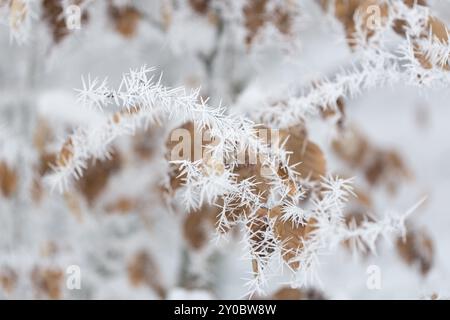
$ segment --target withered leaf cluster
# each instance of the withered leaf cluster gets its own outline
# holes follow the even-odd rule
[[[70,34],[71,30],[68,29],[65,17],[64,6],[60,0],[42,0],[42,17],[47,23],[52,33],[53,40],[56,44],[62,41],[66,36]],[[80,23],[84,24],[88,22],[89,18],[88,12],[85,10],[81,11]],[[84,0],[72,0],[72,4],[80,6]]]
[[[396,244],[398,253],[403,260],[409,265],[418,267],[422,275],[426,275],[431,269],[433,265],[434,259],[434,245],[432,239],[424,229],[417,230],[417,229],[410,228],[407,233],[405,238],[399,237]]]
[[[297,269],[301,266],[294,259],[302,249],[303,243],[314,229],[315,220],[305,221],[303,225],[282,218],[282,212],[280,206],[269,209],[261,208],[255,213],[258,217],[249,220],[247,227],[253,232],[251,242],[254,247],[254,253],[258,255],[263,259],[269,256],[272,251],[270,244],[260,245],[267,240],[260,238],[269,227],[272,220],[273,222],[274,240],[282,244],[282,253],[284,261],[293,269]],[[290,152],[289,165],[299,164],[296,169],[302,177],[311,181],[319,181],[321,177],[326,175],[326,160],[320,148],[308,139],[305,130],[302,126],[281,130],[279,136],[281,141],[287,141],[284,145],[285,150]],[[200,210],[191,213],[186,217],[184,225],[184,234],[191,246],[197,249],[203,247],[213,229],[214,224],[218,223],[216,219],[222,211],[223,200],[219,199],[216,207],[204,206]],[[251,178],[256,182],[255,190],[263,201],[267,201],[270,191],[270,179],[265,173],[262,163],[258,157],[256,163],[250,163],[250,156],[245,156],[245,162],[233,167],[233,172],[236,176],[236,182]],[[248,208],[239,206],[239,198],[235,205],[229,204],[225,215],[229,222],[235,222],[242,218],[248,217]],[[180,169],[174,164],[173,173],[170,178],[172,191],[182,188],[185,177],[180,175]],[[192,138],[194,133],[198,135],[204,133],[192,123],[188,122],[176,129],[184,129]],[[280,167],[277,174],[285,181],[292,193],[296,192],[297,185],[295,181],[289,181],[286,172]],[[195,155],[195,143],[190,143],[190,150],[184,150],[185,154],[179,154],[183,160],[193,160]],[[175,149],[180,140],[174,141],[168,139],[167,144],[167,158]],[[205,151],[211,140],[202,138],[201,150]],[[254,260],[253,267],[256,273],[259,267]],[[257,131],[262,135],[262,130],[268,128],[258,127]],[[225,169],[224,164],[220,167],[221,173]]]
[[[340,135],[333,140],[332,147],[335,154],[352,168],[362,171],[366,180],[370,186],[381,185],[385,185],[391,191],[395,191],[402,180],[411,178],[411,174],[403,160],[397,151],[393,150],[387,150],[380,148],[372,143],[355,127],[351,126],[342,130]]]
[[[297,9],[293,1],[282,1],[274,8],[272,10],[268,4],[269,0],[248,0],[243,10],[245,20],[244,24],[247,31],[246,41],[247,45],[251,45],[260,30],[267,24],[273,24],[280,33],[288,36],[292,31],[293,20],[297,14]]]
[[[113,22],[115,27],[115,30],[125,38],[132,38],[136,34],[140,19],[141,19],[141,14],[138,9],[133,6],[129,5],[122,7],[118,7],[110,3],[109,8],[109,15]]]
[[[326,0],[319,0],[324,10],[332,9],[336,17],[342,24],[345,30],[349,46],[353,48],[356,45],[354,37],[356,29],[355,14],[359,14],[362,18],[359,29],[364,30],[366,34],[366,40],[372,38],[376,32],[372,27],[369,27],[368,21],[372,13],[368,10],[370,6],[378,6],[380,14],[381,23],[384,24],[389,13],[388,2],[381,0],[338,0],[334,1]],[[448,63],[434,66],[424,50],[420,45],[418,40],[429,38],[431,32],[431,37],[445,44],[448,44],[448,29],[444,22],[434,16],[429,15],[426,27],[418,37],[410,37],[413,42],[414,48],[414,55],[423,68],[430,69],[434,67],[441,68],[445,70],[450,70]],[[407,21],[400,19],[395,19],[391,29],[402,37],[406,37],[406,33]],[[406,5],[411,8],[416,5],[423,6],[427,6],[426,0],[402,0]],[[334,2],[334,8],[331,7]]]

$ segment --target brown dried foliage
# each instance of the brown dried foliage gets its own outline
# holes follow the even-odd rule
[[[326,160],[324,155],[319,146],[309,140],[308,140],[306,132],[302,127],[299,126],[280,131],[280,140],[284,141],[287,137],[288,139],[285,145],[285,150],[291,152],[289,161],[289,165],[299,164],[294,168],[304,178],[309,178],[316,181],[320,180],[322,176],[326,176]]]
[[[34,132],[33,139],[33,143],[36,148],[41,155],[45,150],[48,143],[54,139],[53,133],[49,125],[46,120],[39,118]]]
[[[296,257],[303,247],[303,242],[308,239],[308,235],[315,230],[315,220],[311,219],[303,225],[294,223],[290,220],[284,221],[281,218],[281,211],[280,207],[275,207],[269,211],[269,216],[272,218],[276,218],[274,229],[276,237],[283,243],[283,257],[285,261],[291,268],[295,270],[301,267],[298,261],[291,260]]]
[[[158,268],[152,258],[147,252],[142,250],[142,251],[137,252],[129,262],[128,265],[128,278],[130,282],[133,286],[138,286],[145,285],[153,289],[160,296],[158,297],[164,298],[166,294],[166,290],[162,285],[159,279],[160,279]]]
[[[58,251],[59,249],[58,244],[53,241],[45,241],[40,250],[40,255],[43,257],[51,257],[55,255]]]
[[[208,152],[206,152],[206,147],[215,141],[211,141],[211,140],[207,130],[196,128],[193,122],[188,122],[175,129],[170,133],[166,143],[166,159],[173,160],[172,155],[178,159],[194,161],[204,158],[208,164],[210,164],[220,171],[219,164],[208,160]],[[181,187],[183,182],[184,176],[179,176],[181,172],[179,166],[171,164],[170,186],[172,191],[174,191]],[[182,133],[181,140],[172,140],[174,139],[173,135],[175,130],[183,130]],[[183,148],[179,149],[178,150],[177,145],[181,143]],[[190,150],[185,150],[185,146],[189,146]],[[187,142],[183,139],[190,139]],[[200,139],[195,137],[202,137]]]
[[[260,30],[267,23],[272,23],[281,34],[288,35],[291,33],[292,29],[293,20],[296,13],[294,5],[291,1],[286,1],[276,6],[272,11],[268,11],[268,0],[249,0],[243,9],[243,11],[245,22],[245,27],[247,30],[247,35],[245,40],[247,45],[251,45]]]
[[[311,289],[299,289],[287,287],[281,287],[275,292],[271,295],[270,299],[273,300],[326,300],[322,292],[318,290],[310,288]]]
[[[50,28],[52,32],[53,42],[57,43],[61,42],[71,31],[67,27],[66,22],[64,18],[65,16],[63,4],[60,0],[42,0],[42,18],[46,21]],[[89,17],[87,11],[83,11],[81,14],[81,24],[87,23]],[[73,3],[75,5],[80,5],[84,0],[74,0]]]
[[[38,166],[36,167],[37,175],[33,180],[32,185],[32,198],[35,202],[39,202],[41,200],[45,190],[42,183],[42,177],[48,173],[52,170],[52,166],[56,164],[57,154],[55,153],[48,153],[43,150],[40,154]]]
[[[245,18],[245,26],[247,30],[247,34],[246,39],[247,44],[251,44],[258,31],[265,23],[266,19],[265,14],[266,16],[266,8],[267,0],[255,0],[250,2],[244,7],[243,11]]]
[[[194,212],[192,212],[186,215],[183,226],[183,233],[185,238],[190,246],[194,249],[198,250],[205,246],[209,239],[209,236],[214,229],[214,227],[217,217],[220,212],[221,208],[214,206],[206,205]]]
[[[12,196],[17,189],[18,183],[18,176],[16,170],[15,170],[9,166],[6,162],[2,161],[0,161],[0,188],[3,195],[3,196],[8,198]]]
[[[14,290],[17,284],[18,279],[18,275],[15,270],[9,267],[1,267],[0,270],[0,285],[7,294],[11,294]]]
[[[145,131],[147,132],[141,133],[137,133],[134,140],[133,145],[135,153],[142,159],[145,160],[150,160],[155,152],[155,148],[157,147],[154,143],[154,139],[152,138],[153,132]]]
[[[368,183],[373,186],[383,183],[390,191],[394,193],[401,179],[407,179],[411,178],[411,174],[398,152],[394,150],[385,150],[373,145],[359,130],[354,127],[350,127],[342,130],[340,136],[335,139],[332,143],[333,150],[337,156],[351,167],[362,171]]]
[[[137,205],[136,201],[133,199],[125,197],[121,197],[111,203],[110,203],[106,206],[105,210],[110,213],[119,213],[124,214],[128,213],[133,210],[136,209]]]
[[[366,40],[370,39],[374,34],[374,30],[369,29],[367,22],[371,15],[367,13],[368,6],[377,5],[380,7],[380,12],[381,18],[387,17],[388,8],[385,2],[374,0],[338,0],[334,1],[326,0],[321,0],[322,7],[326,10],[330,10],[330,4],[334,3],[334,12],[336,17],[342,24],[345,30],[349,46],[353,48],[355,44],[354,39],[354,35],[356,28],[354,17],[357,12],[362,16],[362,25],[359,27],[366,32]]]
[[[260,243],[267,240],[263,239],[263,234],[269,227],[269,223],[268,219],[275,219],[274,226],[274,233],[276,240],[282,244],[282,253],[284,261],[295,271],[301,267],[299,262],[294,259],[302,249],[305,241],[306,241],[311,233],[315,228],[315,220],[304,221],[304,224],[295,224],[292,220],[283,221],[280,207],[275,207],[270,210],[260,209],[257,213],[259,219],[255,219],[250,222],[248,226],[252,232],[252,241],[254,251],[253,253],[257,255],[262,259],[268,257],[272,252],[272,246],[261,247]],[[253,260],[252,263],[253,270],[256,274],[260,268],[265,266],[258,266],[257,260]]]
[[[322,106],[320,109],[321,115],[323,119],[327,119],[331,117],[338,116],[337,123],[338,126],[341,127],[344,125],[346,117],[346,110],[344,100],[342,97],[337,99],[336,104],[337,109],[329,106]]]
[[[31,279],[33,287],[35,291],[36,296],[39,298],[45,297],[51,299],[62,299],[62,292],[63,272],[59,269],[55,268],[35,267],[32,271],[31,275]]]
[[[116,31],[126,38],[132,38],[136,34],[141,17],[141,13],[134,7],[129,5],[122,7],[118,7],[110,4],[109,9],[109,15],[113,21],[115,26]]]
[[[401,238],[401,237],[397,239],[397,250],[401,258],[409,265],[417,265],[419,268],[422,275],[426,275],[431,269],[433,265],[434,255],[434,247],[433,242],[429,235],[423,230],[413,230],[409,229],[407,233],[405,239]]]
[[[408,177],[409,173],[400,156],[396,151],[390,150],[391,151],[376,150],[373,155],[372,159],[369,161],[368,165],[365,169],[365,175],[366,179],[371,185],[375,185],[381,181],[385,181],[389,190],[395,191],[397,182],[391,178],[395,175],[402,177]]]
[[[85,198],[87,200],[88,204],[92,205],[94,201],[101,193],[107,185],[108,181],[112,174],[113,174],[119,170],[121,166],[121,157],[117,152],[113,152],[111,158],[103,161],[96,161],[90,164],[85,171],[83,175],[77,182],[77,186],[79,190]]]
[[[72,159],[73,155],[73,143],[71,138],[68,138],[63,145],[56,158],[56,165],[62,167],[64,167],[68,165]]]
[[[252,219],[248,226],[252,231],[252,241],[255,245],[254,251],[263,259],[270,254],[270,245],[263,249],[259,245],[264,239],[259,238],[269,226],[269,218],[275,220],[274,232],[276,239],[283,243],[283,258],[291,268],[296,269],[300,267],[298,263],[292,260],[303,247],[303,242],[314,229],[314,220],[304,221],[304,225],[296,225],[289,221],[282,221],[280,207],[269,210],[261,209],[257,212],[258,218]],[[291,151],[290,165],[301,162],[297,169],[303,176],[318,181],[326,172],[326,162],[323,154],[319,147],[307,139],[305,130],[301,127],[293,127],[280,132],[281,141],[287,139],[285,146],[286,150]],[[191,246],[196,249],[201,248],[207,239],[208,228],[213,225],[221,208],[205,206],[197,212],[190,213],[186,218],[184,226],[184,233]],[[254,157],[246,152],[243,163],[235,167],[234,172],[237,176],[237,181],[251,178],[256,182],[255,189],[263,201],[267,200],[269,189],[269,180],[267,174],[274,174],[265,168],[260,157]],[[243,215],[248,214],[247,209],[239,205],[240,201],[238,198],[235,203],[229,204],[230,210],[224,214],[230,222],[234,222]],[[292,188],[292,192],[295,192],[296,185],[294,181],[288,181],[287,176],[283,169],[279,168],[279,174]],[[264,127],[257,127],[257,135],[265,142],[272,137],[263,137],[267,132]],[[195,130],[192,123],[187,123],[181,127],[193,136]],[[173,175],[171,179],[172,188],[178,188],[181,184],[180,178]],[[181,158],[194,159],[194,147],[191,143],[191,149]],[[170,153],[179,141],[167,141],[168,153]],[[256,273],[259,267],[254,260],[253,267]],[[209,141],[203,139],[203,146],[208,145]],[[249,159],[256,160],[254,165]]]
[[[267,178],[262,174],[266,171],[260,161],[255,164],[249,163],[236,166],[233,172],[238,174],[237,181],[240,182],[246,179],[252,179],[255,183],[255,192],[258,193],[263,201],[267,200],[268,192],[269,187]]]
[[[39,165],[38,172],[40,176],[43,176],[48,173],[52,170],[52,165],[56,163],[57,161],[57,155],[54,153],[42,153],[39,160]]]
[[[355,45],[354,40],[355,24],[354,17],[357,12],[361,14],[363,19],[361,28],[367,32],[367,41],[375,34],[376,30],[370,30],[367,23],[370,16],[367,10],[370,6],[375,5],[379,6],[382,20],[388,16],[388,6],[386,2],[379,0],[336,0],[334,9],[336,17],[343,25],[348,39],[348,43],[351,48]],[[430,31],[432,37],[444,43],[448,43],[448,28],[445,23],[433,16],[429,16],[427,27],[420,36],[420,38],[428,38]],[[430,69],[436,67],[446,70],[450,70],[450,64],[433,66],[426,54],[416,41],[417,39],[412,38],[414,47],[414,56],[424,69]],[[406,34],[407,21],[400,19],[394,21],[392,28],[395,32],[405,38]],[[411,8],[415,5],[425,6],[428,4],[423,0],[403,0],[404,3]],[[321,0],[322,7],[327,11],[330,6],[330,0]]]

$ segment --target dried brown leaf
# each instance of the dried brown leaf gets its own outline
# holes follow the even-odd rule
[[[131,6],[118,7],[111,5],[109,8],[109,14],[115,25],[116,31],[126,38],[132,38],[136,34],[140,19],[141,19],[141,13],[135,7]]]
[[[31,275],[31,279],[37,298],[46,297],[52,299],[62,299],[62,286],[64,275],[62,271],[58,268],[44,267],[35,267],[32,271]]]
[[[303,242],[308,239],[309,234],[316,229],[315,223],[315,219],[312,218],[303,225],[297,224],[290,220],[283,221],[281,217],[281,211],[280,207],[276,207],[270,210],[269,215],[272,218],[276,217],[274,228],[275,235],[283,244],[283,257],[285,261],[292,269],[296,270],[301,267],[299,261],[292,261],[296,257],[303,247]]]
[[[280,133],[281,142],[288,138],[288,139],[285,145],[285,150],[291,152],[289,161],[289,165],[298,165],[294,168],[304,178],[308,177],[312,180],[319,181],[321,177],[326,175],[326,160],[324,155],[319,146],[309,140],[308,139],[305,131],[301,128],[292,127],[286,130],[282,130]]]
[[[433,266],[434,254],[434,247],[433,242],[430,236],[423,230],[413,230],[409,229],[404,240],[403,238],[397,238],[397,251],[402,259],[409,265],[418,265],[423,276],[425,275],[430,271]]]
[[[160,281],[159,271],[153,259],[146,251],[142,250],[142,251],[137,252],[129,262],[127,270],[128,270],[128,278],[131,284],[134,286],[146,285],[155,290],[159,297],[164,298],[166,294],[166,290],[162,285]]]
[[[89,205],[92,205],[95,199],[99,196],[106,186],[112,174],[119,170],[121,166],[121,158],[118,152],[113,152],[112,158],[101,161],[96,161],[88,166],[83,175],[77,182],[77,187],[86,199]]]
[[[214,227],[217,217],[221,210],[221,208],[214,206],[209,205],[205,205],[200,209],[194,212],[192,212],[186,215],[183,226],[183,232],[184,236],[188,243],[192,248],[197,250],[202,248],[207,242],[210,234],[214,231]]]
[[[322,292],[318,290],[314,289],[299,289],[287,287],[282,287],[276,291],[270,298],[272,300],[324,300],[325,298]]]
[[[18,275],[16,271],[13,269],[9,267],[1,267],[0,270],[0,285],[7,294],[11,294],[14,290],[16,287],[18,279]]]
[[[12,196],[15,191],[17,190],[18,182],[18,176],[16,170],[15,170],[9,166],[6,162],[2,161],[0,161],[0,188],[3,195],[4,196],[8,198]]]

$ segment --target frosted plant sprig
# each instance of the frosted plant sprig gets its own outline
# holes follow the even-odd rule
[[[124,75],[119,89],[115,90],[108,87],[106,79],[102,81],[89,77],[83,81],[83,88],[79,90],[79,101],[88,107],[96,107],[102,110],[114,104],[120,110],[105,118],[103,122],[92,128],[79,128],[65,140],[66,149],[70,149],[65,158],[55,167],[54,174],[48,178],[52,186],[62,190],[67,187],[72,178],[78,179],[87,165],[87,161],[91,159],[102,159],[108,156],[109,147],[116,138],[126,135],[133,135],[137,129],[174,118],[185,122],[192,121],[200,128],[206,128],[210,130],[212,138],[218,138],[219,143],[209,149],[209,153],[214,157],[222,156],[231,160],[231,170],[236,159],[231,158],[240,145],[258,154],[268,163],[285,167],[292,179],[294,174],[287,164],[287,155],[283,150],[273,148],[264,144],[256,135],[255,123],[240,116],[226,114],[223,106],[211,107],[206,100],[201,99],[199,89],[188,92],[184,87],[171,88],[163,86],[161,82],[161,76],[157,78],[151,75],[152,69],[145,67],[136,70],[132,70]]]
[[[185,187],[182,191],[182,199],[189,212],[191,209],[198,210],[204,203],[212,204],[216,203],[219,196],[226,194],[232,194],[241,191],[239,183],[235,182],[237,175],[228,170],[224,170],[219,174],[212,174],[214,175],[205,174],[203,165],[201,160],[193,162],[189,161],[172,161],[172,163],[179,165],[180,171],[178,178],[182,179],[183,183]],[[243,190],[244,192],[248,192],[248,190]],[[253,197],[249,197],[250,200]]]
[[[94,159],[104,160],[110,157],[110,149],[112,142],[120,136],[133,135],[136,131],[136,127],[144,127],[151,123],[158,121],[158,112],[134,113],[135,114],[118,112],[111,117],[105,119],[94,128],[78,128],[65,141],[58,156],[58,161],[53,167],[53,173],[47,176],[46,179],[52,189],[57,189],[61,192],[68,188],[73,179],[79,179],[87,167],[89,160]]]
[[[91,75],[88,75],[86,80],[83,76],[81,79],[82,83],[82,89],[75,89],[76,92],[78,92],[78,97],[77,102],[85,106],[92,108],[96,107],[101,110],[107,105],[111,103],[109,91],[107,87],[107,78],[100,82],[98,78],[91,79]]]
[[[255,215],[250,219],[243,222],[243,238],[241,242],[244,246],[246,254],[243,258],[249,261],[252,266],[252,271],[250,272],[251,278],[246,279],[245,287],[247,287],[246,297],[251,298],[256,294],[260,295],[264,295],[270,279],[278,275],[282,274],[282,270],[283,262],[281,250],[282,246],[279,241],[274,238],[273,221],[267,217],[262,217]],[[260,227],[265,225],[265,229]]]
[[[424,202],[424,198],[403,214],[389,213],[383,218],[370,221],[365,221],[359,225],[347,223],[344,216],[346,204],[349,198],[353,196],[352,179],[342,179],[338,177],[327,176],[321,182],[321,188],[326,191],[313,199],[311,208],[306,209],[310,212],[308,218],[313,230],[300,240],[301,246],[296,248],[288,244],[293,237],[283,238],[278,237],[275,228],[276,218],[270,218],[270,215],[250,214],[243,221],[245,228],[244,241],[248,252],[247,259],[253,264],[253,278],[247,280],[248,295],[264,292],[269,278],[282,275],[286,268],[292,275],[291,285],[304,286],[315,284],[320,281],[318,268],[320,264],[320,256],[330,253],[345,241],[360,243],[355,248],[363,252],[367,249],[376,254],[376,241],[381,238],[389,239],[393,236],[403,236],[405,232],[405,220]],[[289,200],[285,199],[281,205],[290,206]],[[285,260],[286,255],[293,256],[289,261]],[[291,264],[298,264],[300,268],[292,268]],[[288,221],[285,217],[281,216],[281,221]]]
[[[253,113],[254,118],[264,123],[284,127],[288,127],[296,124],[305,119],[319,115],[322,109],[332,110],[336,111],[338,107],[337,102],[339,98],[346,97],[356,97],[366,90],[376,87],[380,87],[392,85],[402,79],[402,74],[399,67],[392,58],[392,54],[388,53],[380,53],[370,58],[355,64],[347,70],[343,70],[335,75],[332,79],[323,79],[306,90],[308,93],[298,96],[290,96],[285,103],[279,103],[265,106]]]
[[[308,238],[304,240],[303,248],[293,260],[300,263],[302,267],[296,272],[293,278],[294,283],[300,286],[311,284],[311,281],[320,281],[318,272],[319,256],[330,252],[345,241],[349,241],[354,244],[353,249],[364,252],[368,249],[371,253],[376,254],[376,243],[378,239],[382,238],[389,241],[393,237],[404,237],[406,233],[406,220],[422,205],[426,198],[423,198],[405,212],[401,213],[393,212],[388,212],[383,218],[379,219],[373,218],[372,222],[367,219],[360,224],[353,223],[347,224],[344,219],[343,211],[347,197],[353,193],[347,180],[335,179],[324,183],[333,189],[340,188],[340,192],[330,193],[321,200],[315,203],[315,212],[314,217],[316,221],[316,228]]]
[[[189,209],[197,209],[206,204],[215,205],[219,200],[223,201],[222,209],[219,218],[218,230],[225,230],[237,224],[242,224],[249,227],[248,236],[251,260],[256,264],[255,271],[257,281],[251,282],[260,287],[266,283],[268,274],[279,273],[283,266],[293,271],[292,262],[296,260],[303,269],[308,270],[321,251],[330,248],[331,244],[336,245],[335,239],[343,235],[343,212],[346,201],[351,194],[351,181],[328,177],[322,181],[323,197],[314,198],[312,202],[313,210],[308,216],[315,229],[312,233],[312,240],[298,239],[306,250],[289,246],[290,237],[279,237],[273,227],[276,217],[270,215],[271,209],[277,206],[281,208],[291,205],[293,200],[301,198],[302,190],[298,184],[299,178],[294,169],[288,165],[288,153],[282,148],[273,148],[263,143],[257,136],[254,122],[239,116],[227,114],[223,107],[213,107],[199,97],[199,89],[187,93],[183,87],[169,88],[162,85],[161,78],[149,75],[149,69],[144,67],[126,74],[118,90],[109,89],[106,81],[97,82],[94,86],[87,84],[81,93],[83,102],[88,106],[96,106],[104,109],[115,104],[120,110],[105,118],[103,122],[91,128],[79,128],[66,140],[57,161],[53,174],[49,177],[53,185],[63,189],[74,179],[81,177],[90,159],[108,158],[111,144],[120,136],[131,135],[140,128],[175,117],[184,121],[191,121],[211,131],[211,136],[219,138],[220,143],[209,146],[209,154],[233,159],[218,172],[210,171],[208,160],[203,158],[196,161],[185,160],[175,163],[180,169],[178,178],[182,179],[183,186],[178,194],[182,197],[183,202]],[[268,198],[262,197],[255,188],[256,184],[252,178],[239,181],[233,170],[237,164],[231,156],[242,145],[260,156],[261,166],[268,165],[273,173],[264,177],[268,186]],[[284,180],[274,173],[282,166],[286,175]],[[272,264],[279,266],[279,271],[268,266]],[[290,182],[294,183],[288,189],[284,185]],[[94,94],[90,94],[89,87],[93,88]],[[299,214],[293,221],[302,219]],[[289,224],[289,219],[280,215]],[[230,212],[236,216],[230,218]],[[264,212],[270,213],[264,217]],[[312,252],[308,256],[305,252]]]
[[[353,42],[355,52],[360,58],[349,67],[340,71],[330,78],[326,77],[316,82],[299,95],[287,94],[282,94],[283,98],[274,99],[282,102],[268,104],[252,112],[252,118],[267,124],[288,127],[296,124],[307,118],[319,115],[322,110],[337,110],[337,99],[342,98],[355,98],[364,92],[373,88],[391,86],[398,83],[423,88],[450,87],[450,74],[448,65],[450,48],[448,29],[446,29],[447,36],[445,41],[433,35],[429,22],[431,18],[430,11],[427,7],[416,5],[409,7],[401,1],[386,1],[388,10],[384,23],[368,38],[366,29],[360,27],[365,24],[360,15],[355,14],[355,32]],[[396,21],[404,21],[404,36],[394,44],[389,36]],[[425,66],[419,61],[418,48],[425,59],[429,62],[430,66]]]
[[[298,248],[294,248],[288,245],[292,238],[279,238],[274,229],[274,219],[263,218],[268,221],[265,228],[251,228],[252,224],[258,226],[262,218],[258,215],[250,216],[246,222],[247,230],[246,242],[249,247],[248,259],[252,261],[254,268],[254,279],[250,279],[247,283],[249,296],[255,293],[264,292],[268,275],[275,276],[283,274],[286,267],[293,276],[296,284],[302,286],[308,284],[306,280],[316,279],[317,264],[319,263],[319,255],[330,250],[327,242],[337,236],[336,220],[340,223],[340,219],[330,219],[334,216],[342,217],[343,213],[343,207],[352,191],[350,184],[352,180],[344,180],[337,177],[327,177],[322,182],[322,186],[330,191],[319,200],[313,202],[313,207],[309,209],[312,213],[309,217],[313,222],[315,231],[306,238],[298,239],[302,245]],[[298,270],[291,267],[292,262],[300,264]],[[286,254],[293,256],[288,262],[285,258]],[[254,244],[255,239],[259,240],[264,239],[261,243]],[[323,224],[323,230],[320,221],[326,221],[327,225]],[[282,222],[286,219],[281,215]],[[338,191],[336,195],[332,191]]]

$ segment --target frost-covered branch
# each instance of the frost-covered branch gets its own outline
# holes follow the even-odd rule
[[[344,208],[349,197],[353,194],[351,181],[331,177],[325,178],[316,185],[318,191],[311,191],[309,200],[304,198],[309,185],[289,164],[289,154],[284,149],[267,145],[258,137],[255,123],[244,118],[227,114],[222,107],[214,108],[200,98],[198,89],[187,94],[185,88],[168,88],[162,85],[160,77],[156,78],[151,75],[152,70],[144,67],[124,75],[121,84],[117,90],[109,88],[106,81],[93,80],[89,77],[83,81],[83,87],[79,92],[79,101],[87,107],[101,109],[120,108],[105,119],[103,123],[93,128],[79,128],[67,139],[60,152],[52,175],[48,177],[54,186],[64,189],[73,178],[77,179],[81,177],[90,160],[108,158],[110,145],[120,136],[131,135],[138,129],[175,118],[184,122],[191,121],[201,130],[208,129],[211,135],[218,143],[207,145],[208,157],[196,160],[192,159],[171,161],[178,169],[176,178],[182,180],[183,186],[177,193],[188,210],[197,210],[206,204],[221,207],[217,217],[217,228],[219,233],[225,233],[237,224],[245,227],[244,238],[253,267],[252,278],[249,282],[249,293],[258,292],[270,276],[282,273],[284,265],[297,277],[304,279],[309,276],[314,264],[322,252],[333,249],[338,243],[356,237],[362,241],[366,241],[369,248],[373,248],[375,238],[403,230],[395,219],[367,223],[355,228],[345,225]],[[259,155],[260,172],[255,172],[259,177],[240,178],[239,163],[235,156],[241,148]],[[360,85],[353,86],[353,82],[359,83],[354,74],[342,81],[346,86],[356,90]],[[310,202],[310,209],[303,208],[305,201]],[[260,183],[265,185],[264,196],[260,189]],[[280,168],[286,174],[280,175]]]
[[[61,190],[66,187],[72,178],[79,178],[89,159],[103,159],[109,156],[108,148],[117,137],[125,135],[132,135],[139,128],[171,119],[185,122],[193,121],[199,129],[205,128],[209,130],[212,138],[217,138],[220,142],[210,148],[209,152],[212,157],[230,160],[229,165],[234,166],[237,160],[232,157],[240,147],[264,156],[265,161],[287,167],[286,155],[283,150],[271,148],[264,144],[257,138],[254,123],[239,116],[227,115],[224,108],[220,107],[215,108],[199,97],[199,90],[195,90],[188,93],[184,87],[168,88],[161,84],[161,77],[155,79],[151,74],[152,69],[144,67],[139,70],[132,70],[124,76],[118,90],[108,89],[106,80],[102,81],[88,79],[83,81],[83,87],[79,92],[79,101],[88,107],[95,107],[103,109],[114,104],[120,111],[116,112],[94,128],[81,128],[75,131],[66,141],[60,153],[58,162],[55,168],[55,173],[49,178],[53,186]],[[292,175],[291,170],[287,168],[288,174]]]
[[[298,123],[307,117],[314,116],[327,109],[337,111],[337,100],[342,97],[353,98],[368,90],[378,87],[390,86],[397,83],[424,88],[448,87],[450,83],[449,65],[450,47],[448,29],[443,23],[431,16],[428,8],[423,6],[415,5],[411,7],[400,1],[379,1],[380,6],[386,4],[387,12],[382,16],[383,22],[374,30],[367,27],[367,19],[362,12],[354,12],[355,28],[351,42],[359,58],[351,67],[340,71],[331,78],[325,78],[314,83],[299,96],[288,94],[288,98],[279,98],[277,103],[269,103],[252,113],[252,118],[267,124],[271,124],[287,127]],[[392,49],[392,31],[395,27],[403,37],[396,41],[396,46]],[[397,27],[401,20],[401,27],[399,31]]]

